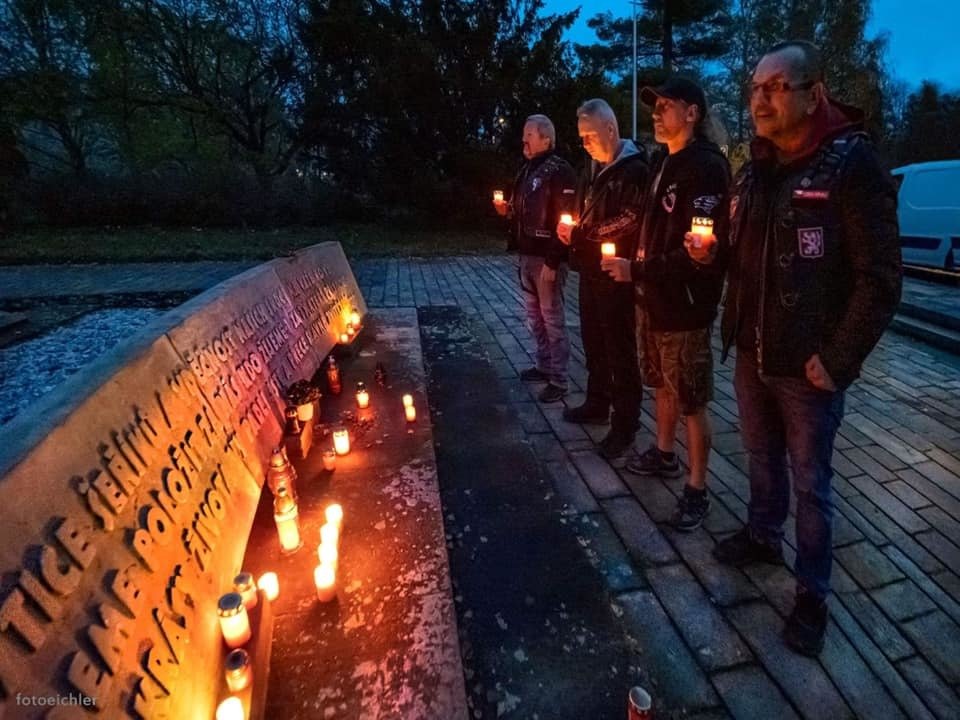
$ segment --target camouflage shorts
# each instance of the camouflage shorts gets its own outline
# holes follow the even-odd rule
[[[654,331],[649,329],[649,323],[644,312],[638,310],[638,347],[643,383],[649,387],[664,388],[678,399],[683,415],[692,415],[704,408],[713,397],[713,358],[711,346],[711,327],[688,331]]]

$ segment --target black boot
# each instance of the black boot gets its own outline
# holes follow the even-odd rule
[[[802,588],[798,588],[794,609],[786,621],[783,632],[783,638],[788,647],[801,654],[811,657],[818,656],[823,647],[828,617],[828,609],[825,601]]]

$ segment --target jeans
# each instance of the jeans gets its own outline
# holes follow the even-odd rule
[[[638,428],[642,393],[636,345],[634,286],[630,283],[615,283],[605,275],[601,276],[580,272],[579,302],[581,321],[581,332],[588,375],[586,403],[595,409],[605,410],[612,406],[611,429],[623,435],[633,435]]]
[[[751,352],[738,352],[735,373],[735,387],[740,416],[742,439],[749,456],[750,498],[748,509],[748,524],[754,535],[772,543],[779,543],[783,535],[783,525],[788,516],[790,487],[786,459],[789,454],[796,500],[796,533],[797,547],[795,573],[798,583],[803,589],[819,598],[825,598],[828,593],[832,561],[832,520],[834,507],[831,498],[832,456],[835,437],[843,417],[844,393],[819,390],[803,378],[761,376]]]
[[[528,326],[536,344],[536,367],[547,375],[549,382],[567,390],[570,348],[565,323],[564,289],[568,270],[564,263],[557,268],[555,281],[544,281],[541,277],[541,271],[545,264],[544,258],[530,255],[520,255],[519,269],[520,285],[523,295]]]

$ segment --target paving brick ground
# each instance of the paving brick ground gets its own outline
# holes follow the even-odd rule
[[[893,718],[960,718],[960,428],[960,359],[888,332],[848,394],[846,417],[838,438],[835,458],[837,510],[835,584],[826,648],[818,661],[799,657],[784,648],[778,633],[792,602],[793,578],[786,568],[752,567],[743,572],[716,565],[709,553],[716,541],[737,527],[745,516],[748,487],[732,383],[732,364],[716,367],[717,398],[712,407],[717,441],[710,474],[715,506],[705,528],[688,535],[677,534],[664,525],[684,480],[642,480],[598,458],[593,447],[603,431],[568,425],[558,418],[562,408],[535,403],[536,387],[519,383],[516,373],[532,364],[532,342],[523,321],[515,261],[506,257],[367,262],[354,268],[370,306],[459,306],[474,322],[475,329],[519,417],[527,439],[542,462],[568,512],[601,521],[613,532],[584,536],[582,545],[601,556],[601,565],[632,564],[630,569],[605,574],[608,592],[618,600],[633,635],[647,648],[647,669],[667,695],[667,704],[712,717]],[[573,342],[571,405],[581,401],[585,378],[574,274],[568,290],[567,319]],[[651,402],[645,398],[640,450],[652,440]],[[791,520],[786,539],[795,546]],[[679,452],[686,458],[682,429]]]
[[[748,487],[730,364],[716,367],[717,398],[712,407],[717,444],[709,468],[715,506],[703,529],[686,536],[664,526],[684,480],[641,480],[597,458],[594,445],[604,431],[563,423],[560,408],[536,403],[537,386],[521,384],[516,374],[531,364],[532,342],[523,322],[515,259],[498,257],[365,261],[354,266],[368,304],[375,307],[458,307],[467,315],[504,388],[524,434],[565,505],[567,517],[589,518],[581,543],[601,567],[617,568],[603,575],[634,637],[648,648],[646,672],[655,677],[671,706],[689,708],[690,717],[915,718],[959,718],[960,710],[960,359],[891,332],[867,361],[862,378],[848,392],[846,416],[835,451],[836,555],[830,625],[825,649],[819,660],[797,657],[783,648],[778,631],[792,601],[793,580],[788,570],[754,566],[743,572],[717,565],[709,554],[716,541],[735,529],[745,516]],[[68,268],[0,268],[0,301],[27,297],[203,290],[246,265],[204,263]],[[567,319],[573,342],[571,405],[580,402],[585,379],[574,274],[568,289]],[[911,283],[907,296],[936,298],[938,312],[960,318],[960,290],[915,291]],[[645,402],[639,449],[651,441],[654,424],[649,397]],[[792,560],[795,538],[789,522],[787,554]],[[685,460],[683,430],[678,451]]]

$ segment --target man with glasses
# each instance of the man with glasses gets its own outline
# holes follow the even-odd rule
[[[790,476],[796,501],[796,600],[784,629],[784,640],[794,651],[813,656],[823,648],[832,557],[831,458],[835,436],[842,419],[845,389],[857,378],[861,366],[891,320],[900,298],[901,271],[895,188],[863,130],[862,112],[829,98],[824,84],[821,53],[810,43],[795,41],[775,45],[759,62],[748,90],[756,134],[749,162],[735,180],[730,202],[732,255],[721,330],[725,355],[736,344],[735,385],[744,447],[748,452],[751,489],[747,526],[718,544],[713,552],[720,562],[737,566],[751,562],[782,563],[783,526],[789,510]],[[710,238],[691,254],[702,262],[710,262],[714,245]]]

